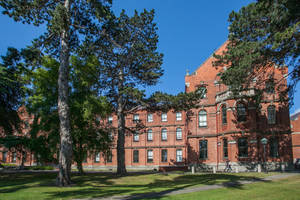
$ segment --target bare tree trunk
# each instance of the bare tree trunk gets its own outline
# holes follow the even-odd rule
[[[69,186],[71,183],[70,175],[72,160],[72,141],[70,131],[69,111],[68,100],[68,94],[69,86],[68,88],[69,66],[69,55],[70,57],[69,48],[69,29],[64,29],[61,34],[61,43],[60,62],[58,82],[58,111],[60,123],[60,142],[59,165],[59,173],[57,179],[57,186]],[[65,0],[64,5],[68,13],[70,10],[70,6],[71,0]]]
[[[117,114],[118,118],[118,131],[117,150],[117,174],[122,176],[127,174],[125,163],[125,150],[124,146],[125,142],[125,119],[123,107],[124,102],[123,95],[119,92],[121,91],[123,87],[123,83],[124,79],[123,77],[123,73],[122,69],[120,69],[119,76],[118,91],[119,89],[118,104]]]

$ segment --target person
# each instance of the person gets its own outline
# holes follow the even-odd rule
[[[226,165],[224,171],[224,172],[228,172],[232,171],[231,164],[230,166],[230,161],[228,158],[226,161]]]

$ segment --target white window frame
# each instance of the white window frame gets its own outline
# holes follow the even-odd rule
[[[167,113],[162,113],[161,116],[161,121],[163,122],[167,122]]]
[[[147,141],[153,141],[153,133],[152,129],[148,129],[147,134]],[[152,135],[151,136],[151,137],[148,136]]]
[[[153,150],[147,150],[147,161],[148,163],[153,162],[153,156],[154,158],[153,154]]]
[[[178,162],[182,162],[183,159],[181,158],[183,157],[182,154],[183,154],[182,149],[177,149],[176,152],[176,161]]]
[[[182,128],[176,128],[176,139],[178,140],[182,140]],[[179,132],[179,130],[180,130],[180,131]]]
[[[176,121],[181,121],[182,119],[182,113],[180,112],[176,112]]]
[[[139,133],[134,133],[133,137],[133,141],[136,142],[140,141],[139,140]]]
[[[148,113],[147,116],[147,122],[153,122],[153,114],[152,113]]]
[[[205,110],[200,110],[198,114],[199,120],[198,119],[199,122],[198,123],[199,127],[207,127],[207,111]],[[204,114],[205,111],[205,116]],[[202,115],[201,113],[202,111]]]
[[[161,129],[161,140],[163,141],[167,141],[167,137],[168,139],[167,134],[167,130],[168,129],[165,128]]]

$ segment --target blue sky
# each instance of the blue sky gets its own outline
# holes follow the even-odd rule
[[[183,1],[177,0],[113,0],[113,9],[117,14],[124,8],[127,14],[132,15],[135,9],[141,11],[144,9],[155,9],[156,13],[155,20],[158,26],[159,42],[159,51],[164,54],[164,59],[163,66],[165,73],[158,84],[150,89],[148,93],[159,90],[165,92],[174,94],[184,91],[184,76],[187,69],[191,72],[197,69],[200,64],[205,60],[221,45],[226,41],[228,32],[228,24],[227,20],[229,14],[232,10],[237,11],[242,7],[253,1],[247,0],[226,0],[228,1],[212,0],[208,1],[196,0]],[[6,48],[10,46],[20,48],[30,44],[31,40],[43,32],[43,28],[37,28],[32,26],[14,22],[13,20],[0,14],[0,23],[3,28],[0,34],[0,55],[5,54]],[[296,92],[294,104],[289,111],[293,114],[296,110],[300,110],[300,92]]]

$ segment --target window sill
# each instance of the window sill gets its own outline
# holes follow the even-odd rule
[[[200,128],[208,128],[208,126],[197,126]]]

